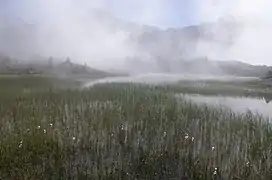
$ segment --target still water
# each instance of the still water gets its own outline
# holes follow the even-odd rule
[[[240,97],[219,96],[209,96],[201,95],[183,94],[182,97],[186,99],[191,100],[191,102],[199,104],[206,104],[213,107],[219,107],[219,106],[228,108],[238,113],[245,113],[249,110],[254,113],[257,113],[264,116],[265,117],[272,118],[272,102],[270,102],[266,99],[262,98],[258,98]]]
[[[172,74],[150,73],[147,74],[141,74],[133,75],[125,77],[112,77],[91,81],[85,84],[84,87],[89,87],[93,86],[97,84],[112,83],[128,83],[126,82],[135,83],[158,84],[162,84],[175,83],[181,80],[188,80],[192,81],[197,80],[207,80],[230,81],[240,81],[251,80],[255,78],[238,77],[228,76],[229,77],[223,76],[219,77],[202,75],[201,76],[197,75],[183,74]],[[242,98],[234,97],[212,96],[196,95],[192,95],[186,94],[188,95],[180,95],[190,100],[195,103],[201,104],[205,104],[216,107],[221,106],[229,108],[238,113],[244,113],[249,110],[253,112],[253,113],[257,113],[262,115],[266,117],[272,118],[272,103],[268,102],[263,98]]]

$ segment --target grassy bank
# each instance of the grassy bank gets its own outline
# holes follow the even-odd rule
[[[157,88],[149,86],[126,84],[115,84],[97,85],[90,89],[80,90],[72,89],[68,90],[47,88],[36,91],[40,85],[34,88],[34,83],[29,83],[33,85],[33,90],[29,93],[15,94],[8,96],[0,96],[0,131],[1,135],[0,142],[0,179],[194,179],[271,179],[272,156],[271,152],[272,138],[272,126],[264,119],[250,113],[243,115],[237,115],[228,110],[209,108],[205,106],[198,106],[182,100],[178,102],[167,88]],[[8,82],[4,85],[5,92],[14,85]],[[17,91],[24,89],[25,85],[19,86],[17,82]],[[4,82],[0,78],[0,83]]]
[[[230,81],[207,80],[201,80],[189,81],[183,80],[175,84],[172,84],[167,86],[167,90],[170,91],[178,93],[188,93],[195,94],[212,95],[235,96],[253,97],[257,97],[263,98],[272,99],[272,82],[262,80]]]

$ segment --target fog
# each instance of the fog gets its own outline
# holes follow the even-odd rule
[[[144,29],[139,28],[141,24],[153,25],[166,24],[170,6],[175,6],[176,1],[156,0],[146,1],[142,0],[138,1],[131,1],[131,6],[127,9],[128,2],[124,0],[109,1],[105,0],[32,0],[17,2],[13,0],[7,2],[3,6],[16,6],[13,11],[1,14],[0,23],[0,52],[22,59],[26,59],[34,54],[38,54],[42,56],[51,56],[63,58],[68,56],[74,61],[81,63],[86,63],[91,66],[108,69],[113,68],[121,68],[129,57],[140,56],[143,62],[149,62],[148,66],[152,66],[155,61],[146,54],[141,51],[130,38],[131,28],[121,20],[115,17],[123,15],[123,20],[130,20],[140,25],[132,31],[139,35]],[[187,15],[193,17],[175,17],[185,20],[187,18],[194,19],[191,24],[212,23],[216,24],[206,27],[212,32],[215,37],[216,41],[212,41],[198,40],[196,48],[192,49],[192,53],[196,56],[205,56],[211,59],[222,60],[238,60],[254,64],[267,64],[272,65],[270,59],[272,55],[270,48],[272,44],[272,37],[270,33],[272,29],[271,22],[272,13],[268,12],[272,4],[269,0],[231,0],[227,1],[221,0],[196,0],[192,2],[192,13]],[[218,25],[217,22],[221,22],[220,18],[230,21],[228,29]],[[230,35],[229,30],[235,29],[238,25],[239,31]],[[222,46],[221,41],[230,41],[230,46]],[[116,14],[116,6],[123,13]],[[115,7],[113,11],[110,6]],[[127,13],[128,18],[124,17]],[[178,5],[184,4],[179,2]],[[131,9],[134,5],[135,9]]]
[[[132,56],[136,53],[133,47],[125,41],[127,35],[127,31],[116,31],[108,18],[112,16],[102,8],[104,3],[99,0],[91,0],[93,1],[83,0],[76,1],[70,0],[29,0],[21,3],[19,14],[17,19],[2,18],[1,21],[0,47],[2,51],[11,55],[19,58],[31,56],[34,53],[42,56],[65,57],[69,57],[74,61],[81,63],[87,63],[94,66],[115,66],[121,63],[118,60],[128,56]],[[104,18],[105,14],[108,17]]]
[[[197,2],[197,19],[202,22],[215,21],[221,18],[226,18],[226,20],[231,20],[230,29],[234,29],[238,26],[240,29],[234,37],[229,36],[228,32],[224,31],[216,31],[216,36],[219,39],[225,38],[226,39],[230,38],[232,40],[232,44],[229,48],[223,47],[220,48],[217,43],[213,43],[199,42],[199,48],[198,53],[205,54],[220,59],[234,59],[253,64],[266,64],[271,65],[272,52],[271,52],[270,48],[272,44],[272,36],[270,36],[272,28],[272,13],[270,9],[272,1],[268,0],[231,0],[227,1],[221,0],[202,0]]]
[[[218,76],[206,75],[198,76],[200,75],[186,74],[175,74],[155,73],[144,73],[146,74],[141,74],[131,75],[128,77],[113,77],[100,79],[92,81],[83,85],[84,89],[86,87],[90,87],[94,86],[98,84],[117,83],[133,83],[142,84],[161,85],[165,85],[178,83],[180,81],[190,81],[192,82],[204,80],[214,80],[224,82],[243,82],[248,81],[257,80],[256,78],[248,77],[244,77],[224,76]]]

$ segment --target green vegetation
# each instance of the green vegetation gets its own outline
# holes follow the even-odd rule
[[[268,121],[260,116],[256,116],[249,112],[243,115],[238,115],[226,109],[215,109],[204,106],[198,106],[183,100],[177,102],[169,88],[127,84],[112,84],[98,85],[88,89],[80,90],[74,89],[76,82],[69,85],[64,81],[65,86],[58,80],[58,86],[52,86],[52,81],[43,77],[1,77],[0,82],[1,86],[0,101],[0,179],[110,179],[190,179],[194,180],[227,179],[271,179],[272,157],[272,127]],[[24,93],[26,87],[31,90]]]
[[[26,76],[33,75],[40,76],[63,77],[77,80],[78,81],[83,81],[93,79],[98,79],[107,77],[120,76],[127,76],[127,74],[111,73],[104,71],[95,69],[90,67],[86,64],[83,65],[72,62],[69,56],[64,62],[60,59],[55,59],[51,56],[48,60],[44,57],[36,57],[27,61],[28,62],[21,61],[17,59],[13,59],[7,56],[0,55],[0,76]]]
[[[81,82],[65,78],[57,78],[40,75],[0,75],[0,101],[7,100],[15,99],[17,97],[33,95],[38,93],[38,92],[42,93],[46,93],[47,91],[56,90],[73,89],[78,88],[81,84]]]
[[[168,91],[179,93],[204,94],[202,95],[214,95],[233,96],[256,97],[263,98],[272,99],[272,82],[268,80],[261,80],[255,79],[257,80],[245,80],[233,81],[229,80],[229,81],[207,80],[201,80],[193,81],[183,80],[176,84],[171,84],[166,87]]]

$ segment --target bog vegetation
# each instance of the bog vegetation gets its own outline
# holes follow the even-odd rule
[[[272,126],[268,120],[249,112],[242,115],[234,114],[231,110],[196,105],[184,100],[177,100],[174,95],[174,91],[170,91],[169,88],[130,84],[111,84],[97,85],[88,89],[77,89],[80,84],[39,77],[28,76],[0,77],[1,88],[0,93],[0,179],[140,179],[190,179],[194,180],[227,179],[272,179]]]

